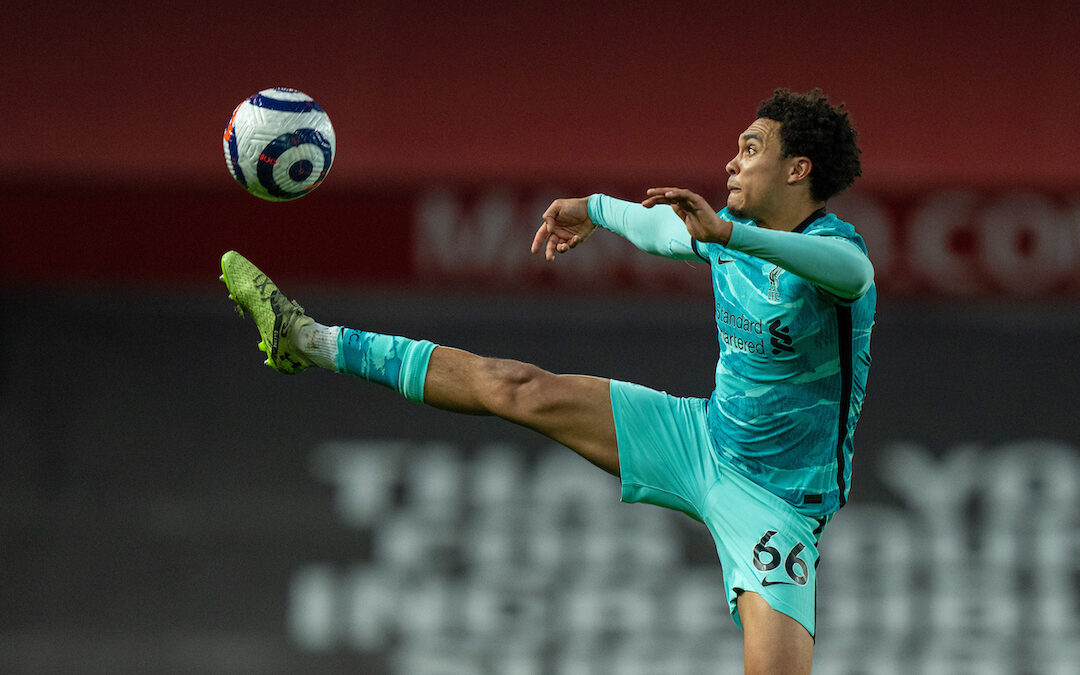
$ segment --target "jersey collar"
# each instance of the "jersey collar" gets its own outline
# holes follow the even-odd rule
[[[818,219],[826,215],[826,209],[823,207],[815,211],[791,231],[798,233],[802,232],[809,227],[809,225]]]

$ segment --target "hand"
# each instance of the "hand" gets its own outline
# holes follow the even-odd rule
[[[703,197],[687,189],[667,187],[669,188],[651,188],[647,190],[647,197],[642,203],[647,209],[659,204],[669,204],[677,215],[683,220],[692,238],[698,241],[718,243],[726,245],[730,239],[732,228],[731,222],[721,219]]]
[[[547,260],[554,260],[556,253],[565,253],[582,242],[594,231],[595,227],[588,214],[588,197],[583,198],[563,199],[555,200],[542,215],[542,223],[536,233],[531,248],[531,253],[536,253],[543,249]]]

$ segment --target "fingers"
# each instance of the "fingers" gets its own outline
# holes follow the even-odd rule
[[[533,254],[537,253],[541,248],[544,243],[550,236],[550,230],[547,221],[542,222],[535,235],[530,250]]]
[[[575,235],[568,241],[561,238],[554,231],[550,222],[544,222],[539,227],[534,237],[530,250],[534,254],[543,250],[546,259],[550,261],[554,260],[556,253],[563,253],[576,246],[580,239]]]
[[[564,239],[553,236],[548,239],[545,258],[549,261],[553,261],[557,253],[565,253],[579,244],[581,240],[577,235],[573,235],[570,239]]]
[[[547,260],[552,261],[558,253],[565,253],[579,244],[586,238],[594,225],[589,221],[587,210],[588,198],[555,200],[542,215],[542,222],[535,235],[530,249],[533,254],[543,251]]]
[[[530,249],[533,254],[537,253],[543,248],[545,257],[549,261],[553,261],[557,253],[564,253],[575,246],[580,240],[576,234],[567,239],[556,230],[560,216],[563,212],[564,200],[555,200],[542,215],[542,222],[535,235]]]
[[[694,192],[688,189],[675,187],[657,187],[655,188],[649,188],[646,192],[648,198],[651,199],[672,201],[675,200],[683,200],[692,199],[697,196]]]
[[[671,204],[693,209],[695,200],[700,199],[697,194],[687,189],[672,187],[649,188],[646,193],[648,197],[640,203],[647,208],[660,204]]]
[[[535,254],[543,250],[546,259],[550,261],[554,259],[556,252],[565,252],[577,242],[569,246],[554,230],[554,218],[545,213],[544,220],[538,229],[535,235],[530,249],[531,253]]]
[[[542,222],[535,235],[531,247],[531,253],[535,254],[544,248],[546,260],[554,260],[555,245],[558,243],[555,234],[555,227],[561,208],[560,200],[555,200],[545,211],[542,216]]]

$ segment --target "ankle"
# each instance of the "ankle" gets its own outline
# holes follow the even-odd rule
[[[338,351],[338,336],[342,327],[336,326],[327,326],[313,322],[299,329],[295,345],[308,359],[318,367],[336,370]]]

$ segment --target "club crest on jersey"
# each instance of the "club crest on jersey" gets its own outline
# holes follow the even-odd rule
[[[779,276],[783,271],[783,269],[774,265],[768,276],[769,276],[769,283],[768,300],[771,302],[777,303],[781,301],[781,297],[779,291],[779,287],[778,280]]]

